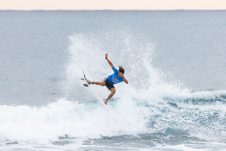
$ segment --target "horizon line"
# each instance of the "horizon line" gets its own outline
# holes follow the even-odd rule
[[[226,11],[226,7],[225,9],[0,9],[0,11]]]

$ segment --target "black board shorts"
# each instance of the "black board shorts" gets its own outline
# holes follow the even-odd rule
[[[115,87],[114,86],[114,85],[106,79],[105,80],[104,79],[106,86],[109,90]]]

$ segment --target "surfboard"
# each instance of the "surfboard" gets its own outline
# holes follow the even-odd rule
[[[83,86],[89,88],[90,90],[90,85],[88,81],[89,81],[86,77],[85,73],[83,71],[83,77],[81,79],[83,82]],[[108,109],[107,106],[100,97],[91,90],[91,92],[103,106],[107,109]]]
[[[89,87],[89,85],[88,81],[84,72],[83,73],[83,78],[80,79],[84,81],[83,86],[88,87]]]

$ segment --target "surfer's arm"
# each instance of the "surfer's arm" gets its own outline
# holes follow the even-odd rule
[[[123,76],[123,81],[127,84],[128,84],[128,80]]]
[[[113,65],[112,63],[108,58],[108,53],[105,54],[105,59],[106,59],[108,63],[111,67],[112,69]]]

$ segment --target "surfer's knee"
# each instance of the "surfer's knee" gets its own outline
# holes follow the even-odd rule
[[[115,94],[116,93],[116,89],[114,88],[111,89],[112,94]]]
[[[105,86],[105,82],[103,80],[101,83],[101,86]]]

